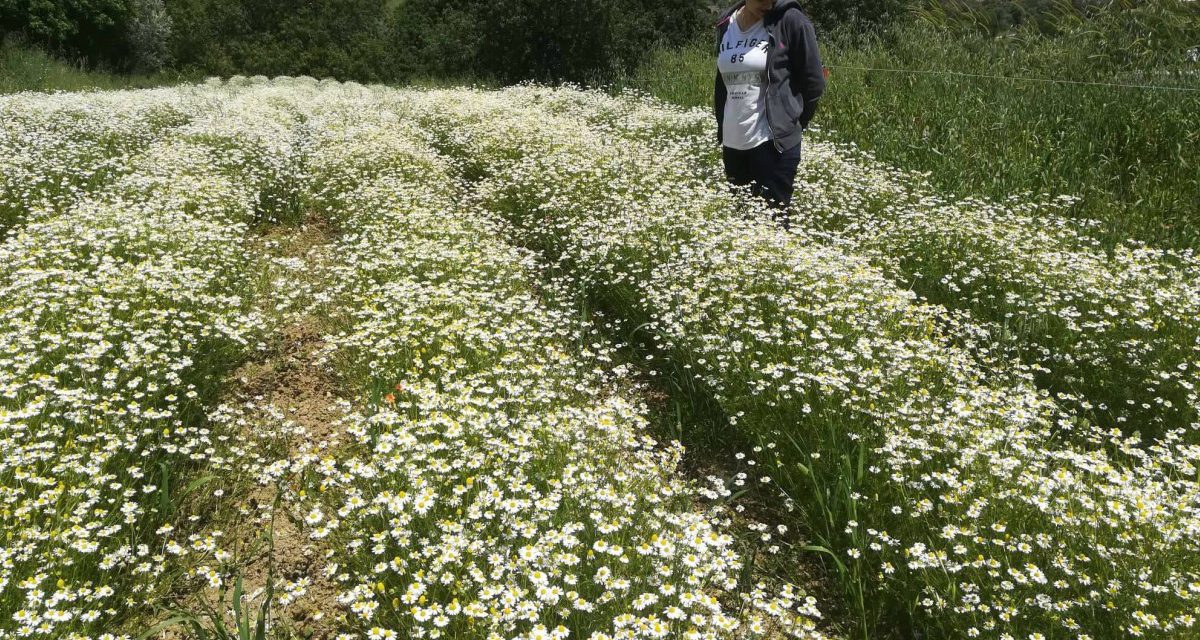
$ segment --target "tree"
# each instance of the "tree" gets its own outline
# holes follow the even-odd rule
[[[135,0],[134,12],[127,29],[127,36],[131,52],[131,64],[136,71],[145,72],[158,71],[166,67],[170,60],[169,42],[172,35],[172,21],[161,0]]]

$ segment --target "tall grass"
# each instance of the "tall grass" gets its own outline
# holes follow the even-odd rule
[[[121,75],[87,70],[51,56],[36,49],[10,43],[0,44],[0,94],[24,91],[54,91],[111,90],[153,87],[177,83],[188,80],[199,80],[198,76],[193,77],[175,72],[150,75]]]
[[[1200,190],[1200,133],[1194,125],[1200,115],[1200,67],[1190,47],[1200,44],[1200,19],[1186,20],[1197,11],[1185,3],[1168,3],[1178,10],[1155,22],[1144,14],[1125,12],[1089,22],[1063,20],[1057,37],[1018,32],[997,38],[958,30],[924,20],[901,24],[882,35],[822,34],[824,61],[833,71],[815,123],[842,141],[857,143],[891,165],[926,172],[934,186],[956,195],[982,195],[997,198],[1024,191],[1079,195],[1073,216],[1099,220],[1095,233],[1109,245],[1132,238],[1165,248],[1200,248],[1200,220],[1195,216]],[[657,51],[623,83],[681,105],[712,107],[713,60],[706,41],[682,48]],[[1170,90],[1069,84],[942,74],[947,71],[965,74],[1175,87]],[[901,69],[922,72],[872,71],[864,69]]]

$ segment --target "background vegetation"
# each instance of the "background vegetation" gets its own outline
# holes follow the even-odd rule
[[[330,76],[345,79],[400,82],[422,76],[493,78],[507,83],[522,80],[601,82],[634,65],[647,48],[684,43],[707,28],[710,9],[698,0],[422,0],[327,0],[299,3],[281,0],[0,0],[0,30],[83,67],[110,71],[156,71],[166,68],[217,75],[245,74]]]

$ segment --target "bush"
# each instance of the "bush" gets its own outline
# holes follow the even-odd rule
[[[405,71],[460,76],[468,71],[512,83],[523,80],[588,82],[612,80],[621,69],[631,69],[645,52],[657,45],[682,43],[704,28],[708,15],[704,6],[695,0],[578,0],[569,4],[554,0],[434,0],[424,3],[420,12],[409,12],[403,4],[395,14],[397,42]]]

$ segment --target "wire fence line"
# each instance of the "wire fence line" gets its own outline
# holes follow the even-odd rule
[[[866,67],[843,65],[826,65],[828,69],[839,69],[888,72],[927,75],[937,75],[992,79],[1012,81],[1024,81],[1071,85],[1080,85],[1134,89],[1158,90],[1188,92],[1200,92],[1200,87],[1185,87],[1158,85],[1111,83],[1031,77],[1009,76],[936,70]]]

